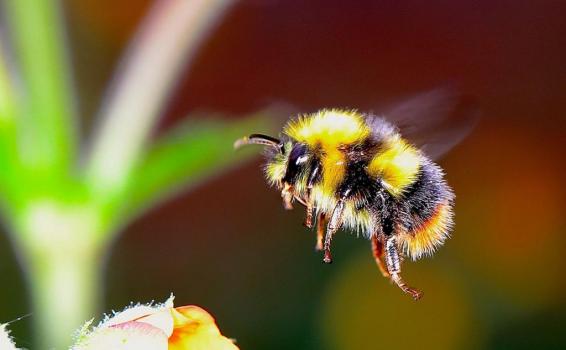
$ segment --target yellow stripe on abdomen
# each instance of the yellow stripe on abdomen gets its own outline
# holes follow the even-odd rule
[[[394,196],[399,196],[412,184],[416,181],[420,167],[421,157],[419,151],[399,137],[395,137],[385,141],[381,149],[369,163],[367,169],[369,176],[382,179],[384,187]]]

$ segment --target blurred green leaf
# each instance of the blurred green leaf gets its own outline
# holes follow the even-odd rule
[[[23,151],[23,160],[36,171],[40,171],[44,174],[49,173],[56,177],[69,170],[75,154],[75,121],[73,117],[73,101],[70,89],[70,75],[69,62],[67,58],[63,32],[60,19],[60,2],[55,0],[38,1],[34,0],[6,0],[7,17],[10,21],[15,52],[20,66],[24,91],[22,102],[26,109],[21,111],[21,118],[17,119],[22,123],[18,131],[22,133]]]
[[[277,133],[281,111],[273,110],[263,111],[243,119],[227,120],[218,115],[206,117],[193,117],[185,119],[180,125],[157,141],[137,167],[133,170],[124,198],[123,208],[125,216],[122,220],[137,214],[172,195],[193,186],[217,174],[228,167],[259,154],[259,150],[253,147],[237,150],[233,148],[234,141],[239,138],[255,132],[264,132],[270,134]]]
[[[15,183],[19,176],[14,173],[18,167],[16,134],[15,122],[17,106],[16,97],[13,90],[13,82],[9,73],[9,68],[4,56],[3,47],[4,43],[0,41],[0,163],[3,167],[3,171],[0,174],[0,191],[2,195],[3,206],[7,206],[8,198],[12,198],[17,186]]]
[[[9,71],[5,59],[3,49],[3,45],[4,43],[0,41],[0,127],[4,125],[8,120],[13,120],[15,109],[15,97],[12,90],[12,86],[9,75]]]

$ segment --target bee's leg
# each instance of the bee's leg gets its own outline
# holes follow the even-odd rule
[[[312,228],[313,224],[313,211],[314,207],[313,202],[311,196],[310,189],[307,190],[306,207],[306,215],[304,223],[304,226],[308,228]]]
[[[322,251],[323,249],[323,244],[324,230],[327,222],[325,213],[319,213],[317,217],[317,237],[315,249],[318,251]]]
[[[383,260],[384,250],[383,243],[377,233],[372,235],[371,239],[373,256],[378,267],[383,276],[390,279],[390,275],[387,268],[386,264]]]
[[[312,169],[309,175],[307,184],[306,195],[306,216],[304,224],[307,228],[312,228],[312,224],[314,204],[312,199],[311,192],[312,194],[312,189],[316,180],[319,176],[320,168],[318,162]]]
[[[389,273],[393,282],[398,286],[406,293],[411,295],[414,300],[418,300],[422,296],[422,292],[416,289],[407,286],[403,280],[400,275],[401,269],[401,264],[399,255],[395,236],[392,235],[387,238],[386,242],[385,251],[387,267]]]
[[[343,199],[340,199],[334,209],[329,221],[327,228],[324,244],[324,257],[323,261],[326,263],[332,263],[331,248],[331,243],[333,236],[339,229],[342,223],[342,218],[345,204]]]
[[[293,209],[292,202],[294,198],[294,190],[293,186],[292,186],[287,183],[285,183],[283,188],[281,194],[283,201],[283,205],[286,210],[291,210]]]

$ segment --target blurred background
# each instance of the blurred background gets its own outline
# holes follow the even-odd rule
[[[246,0],[234,6],[201,49],[198,59],[180,82],[160,127],[164,131],[192,111],[209,110],[243,114],[275,101],[289,103],[307,113],[325,107],[347,107],[369,110],[448,83],[479,99],[483,119],[471,135],[440,161],[457,195],[454,237],[432,258],[403,264],[405,279],[426,293],[417,304],[380,276],[371,255],[369,242],[343,231],[336,236],[333,265],[323,265],[321,256],[314,251],[314,233],[302,227],[303,210],[283,211],[279,194],[266,186],[261,174],[261,158],[213,179],[159,206],[127,227],[107,257],[105,310],[120,309],[131,301],[164,300],[174,291],[177,305],[198,304],[213,313],[225,335],[236,338],[241,349],[402,349],[416,347],[427,349],[566,349],[566,258],[566,101],[566,44],[566,3],[558,1],[402,1],[302,1]],[[88,130],[120,54],[149,6],[151,1],[67,0],[63,2],[84,131]],[[0,236],[0,274],[2,278],[0,319],[4,322],[31,312],[21,271],[5,234]],[[20,347],[30,343],[29,319],[11,325]]]

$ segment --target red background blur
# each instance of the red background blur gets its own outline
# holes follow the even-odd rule
[[[428,349],[499,349],[566,349],[566,280],[563,273],[566,267],[566,99],[566,1],[295,1],[243,1],[235,5],[202,48],[199,57],[178,86],[160,128],[166,129],[192,111],[203,109],[245,114],[274,101],[291,103],[306,112],[325,107],[350,107],[362,110],[376,109],[388,102],[448,84],[478,98],[483,117],[475,131],[440,162],[456,192],[456,228],[452,239],[432,259],[404,263],[405,279],[426,293],[417,304],[383,279],[373,264],[368,242],[343,232],[336,237],[334,265],[323,265],[314,248],[314,235],[301,226],[303,211],[284,212],[278,194],[265,186],[260,170],[261,159],[215,179],[158,207],[126,228],[107,259],[106,310],[118,309],[132,301],[163,300],[174,291],[177,304],[199,304],[214,314],[224,334],[236,338],[241,349],[366,349],[418,347]],[[63,1],[85,133],[91,128],[91,121],[122,50],[149,6],[150,1],[69,0]],[[23,281],[15,258],[3,234],[0,238],[0,273],[4,277],[0,294],[6,308],[0,311],[0,320],[9,320],[30,312]],[[27,320],[14,325],[19,344],[26,346]]]

